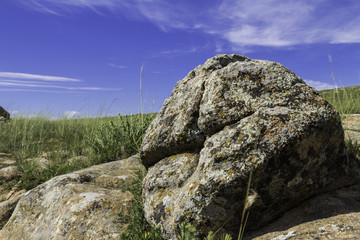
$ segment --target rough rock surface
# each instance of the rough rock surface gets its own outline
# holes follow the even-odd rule
[[[300,239],[304,240],[311,239],[331,239],[335,240],[342,239],[360,239],[360,185],[355,185],[343,188],[319,195],[307,201],[294,209],[291,210],[279,219],[260,230],[247,235],[245,239],[262,240],[281,240]]]
[[[72,173],[56,177],[33,189],[26,193],[18,203],[15,210],[8,222],[0,232],[0,239],[35,239],[39,240],[58,239],[118,239],[121,231],[125,229],[128,225],[119,220],[119,213],[129,216],[133,200],[133,196],[130,192],[121,190],[120,187],[133,181],[137,170],[144,167],[139,162],[139,157],[134,156],[127,159],[95,166]]]
[[[10,119],[10,115],[4,108],[0,106],[0,122],[3,121],[9,120]]]
[[[345,138],[352,140],[350,141],[356,142],[360,144],[360,114],[352,114],[346,116],[343,122],[343,125],[345,133]]]
[[[11,191],[5,196],[4,201],[0,202],[0,222],[2,222],[8,220],[13,212],[18,202],[24,195],[26,191],[25,190],[21,190],[19,191]]]
[[[229,233],[236,238],[249,174],[253,171],[252,194],[257,197],[251,211],[248,223],[249,228],[257,228],[272,220],[311,196],[328,189],[346,185],[353,180],[350,171],[356,169],[342,157],[344,150],[344,134],[338,112],[315,90],[305,84],[303,80],[279,63],[261,60],[252,60],[244,56],[232,55],[217,55],[191,71],[185,78],[177,83],[170,97],[164,103],[159,113],[148,128],[143,141],[141,152],[142,162],[149,170],[143,182],[144,204],[145,216],[150,223],[163,225],[167,238],[174,238],[176,229],[179,223],[185,220],[195,225],[199,236],[207,234],[209,230]]]
[[[11,154],[3,153],[0,152],[0,168],[10,166],[15,164],[16,162],[15,160],[11,158]]]
[[[0,152],[0,230],[7,221],[11,215],[16,206],[16,205],[20,198],[25,194],[25,190],[19,188],[19,183],[21,174],[17,166],[15,166],[16,162],[11,156],[11,154],[3,153]]]
[[[0,180],[10,180],[18,178],[21,176],[20,173],[20,172],[17,166],[7,166],[9,167],[0,168]]]

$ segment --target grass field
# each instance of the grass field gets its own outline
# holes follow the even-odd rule
[[[360,114],[360,86],[355,86],[353,87],[347,87],[320,91],[320,94],[342,114]]]
[[[65,119],[52,120],[48,117],[41,115],[33,118],[21,117],[16,117],[4,124],[0,124],[0,152],[10,154],[12,158],[16,160],[16,164],[21,172],[21,179],[11,182],[0,182],[0,184],[10,190],[16,183],[21,188],[30,189],[46,181],[55,176],[67,173],[96,164],[102,163],[130,156],[138,152],[146,129],[156,115],[156,113],[150,114],[140,114],[101,118]],[[355,87],[343,88],[331,90],[326,90],[319,92],[343,115],[360,113],[360,86]],[[157,228],[149,228],[140,213],[137,219],[132,219],[132,229],[124,235],[122,239],[162,239]],[[191,234],[195,231],[192,226],[185,223],[181,225],[184,236]],[[356,154],[360,153],[359,144],[347,143],[348,149]],[[138,206],[133,209],[141,213],[142,209],[141,203],[139,199]],[[137,198],[141,199],[141,187],[140,183],[137,193]],[[149,238],[143,238],[145,228],[150,230],[146,232]],[[39,159],[47,159],[46,164],[42,165]],[[225,236],[221,239],[231,239]],[[182,239],[194,239],[192,238],[178,238]],[[208,239],[214,239],[209,235]]]
[[[30,189],[51,178],[57,175],[68,173],[85,167],[126,157],[137,153],[146,129],[156,114],[132,115],[102,118],[66,119],[51,120],[50,118],[40,115],[34,118],[18,117],[14,118],[6,124],[0,124],[0,152],[11,154],[12,158],[16,160],[16,163],[22,173],[21,188]],[[44,159],[48,160],[42,167],[38,159]]]

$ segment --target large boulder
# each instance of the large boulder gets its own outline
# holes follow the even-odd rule
[[[0,106],[0,122],[2,121],[6,121],[10,119],[10,115],[4,108]]]
[[[162,224],[166,238],[175,239],[175,232],[180,222],[187,221],[196,226],[198,236],[204,236],[209,230],[230,233],[233,237],[237,237],[250,172],[253,172],[251,195],[255,198],[247,225],[248,229],[255,229],[269,222],[306,199],[320,192],[348,184],[355,179],[347,176],[352,168],[343,156],[344,152],[344,134],[338,112],[314,89],[306,85],[302,79],[279,63],[261,60],[252,60],[244,56],[234,55],[217,55],[191,71],[185,78],[177,83],[171,95],[164,103],[160,111],[147,130],[142,145],[140,154],[142,162],[149,169],[143,183],[145,217],[153,225]]]
[[[119,239],[121,231],[127,228],[128,224],[120,220],[119,215],[130,216],[131,212],[131,207],[134,202],[133,194],[128,191],[121,190],[121,187],[128,185],[135,179],[136,173],[139,169],[145,171],[144,167],[140,164],[138,156],[134,156],[127,159],[95,166],[69,174],[58,176],[33,189],[28,192],[21,198],[8,222],[0,232],[0,239],[12,240],[19,239],[35,239],[39,240],[58,239]]]

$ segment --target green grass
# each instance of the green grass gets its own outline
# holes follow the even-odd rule
[[[333,106],[338,110],[340,114],[344,115],[349,114],[360,114],[360,86],[355,86],[353,87],[347,87],[320,91],[320,94]]]
[[[102,118],[66,119],[52,120],[45,116],[40,115],[34,118],[17,117],[13,119],[5,124],[0,124],[0,152],[10,153],[15,160],[22,174],[20,185],[26,189],[30,189],[55,176],[68,173],[86,167],[96,164],[107,162],[130,156],[138,152],[142,139],[146,129],[156,114],[132,115]],[[42,168],[39,164],[38,157],[46,158],[48,161]]]

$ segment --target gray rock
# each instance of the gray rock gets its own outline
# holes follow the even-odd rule
[[[203,236],[211,230],[220,233],[227,232],[236,238],[249,175],[253,171],[252,194],[257,197],[248,220],[249,228],[258,228],[310,197],[324,190],[345,185],[355,180],[349,171],[357,169],[344,159],[344,134],[338,112],[315,90],[305,84],[303,80],[288,69],[277,63],[261,60],[251,60],[247,57],[235,55],[217,55],[191,71],[185,78],[177,83],[170,97],[166,101],[145,134],[141,151],[142,162],[149,170],[143,182],[144,204],[145,216],[150,223],[163,225],[166,237],[174,239],[177,226],[185,220],[196,226],[198,236]]]
[[[272,240],[309,239],[331,239],[335,240],[342,239],[360,239],[360,185],[355,185],[347,187],[321,194],[308,200],[297,207],[289,211],[276,221],[263,228],[252,233],[247,234],[245,239],[263,240],[274,239]]]
[[[0,122],[2,121],[6,121],[10,119],[10,115],[4,108],[0,106]]]
[[[22,190],[18,191],[11,191],[8,195],[4,201],[0,202],[0,222],[8,220],[13,212],[19,200],[24,196],[25,192],[25,190]]]
[[[1,168],[0,171],[0,180],[9,180],[16,179],[21,177],[21,174],[17,166],[7,166],[9,167]]]
[[[56,177],[33,189],[28,192],[21,198],[8,222],[0,232],[0,239],[14,240],[19,239],[35,239],[39,240],[58,239],[119,239],[121,231],[127,228],[127,223],[120,221],[119,214],[130,215],[132,206],[134,201],[133,196],[130,192],[120,190],[120,187],[130,183],[136,177],[135,173],[139,168],[145,170],[139,161],[139,157],[134,156],[127,159],[95,166],[72,173]]]

